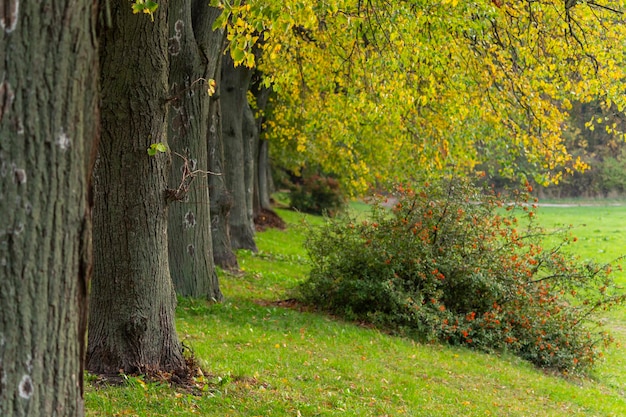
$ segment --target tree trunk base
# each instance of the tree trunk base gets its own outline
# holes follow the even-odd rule
[[[250,250],[255,253],[257,253],[258,249],[254,240],[253,232],[252,228],[248,225],[244,224],[231,224],[230,228],[231,236],[231,246],[233,250],[243,249]]]
[[[214,251],[214,263],[221,268],[226,271],[230,272],[234,272],[239,271],[239,267],[238,262],[236,256],[233,251],[217,252]]]
[[[108,374],[96,373],[92,384],[96,386],[112,386],[123,385],[128,381],[128,377],[133,377],[142,376],[146,382],[164,382],[172,386],[193,392],[201,393],[201,387],[198,387],[194,378],[204,374],[196,361],[194,356],[185,359],[185,366],[173,372],[147,370],[130,373],[122,373]]]

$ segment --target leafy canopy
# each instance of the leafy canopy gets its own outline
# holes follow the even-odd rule
[[[530,2],[483,0],[473,2],[418,0],[399,2],[392,7],[386,2],[288,0],[284,2],[250,1],[245,4],[213,1],[225,10],[215,26],[228,25],[230,52],[236,62],[250,67],[257,65],[276,92],[267,124],[267,137],[280,144],[274,157],[294,168],[311,161],[322,166],[325,171],[337,174],[356,191],[384,178],[410,178],[416,170],[438,173],[447,169],[468,170],[487,158],[500,160],[504,174],[511,176],[521,160],[540,183],[558,182],[565,173],[588,168],[579,158],[573,158],[564,145],[563,135],[572,103],[601,100],[604,106],[621,113],[624,109],[624,38],[624,1],[570,2],[547,0]],[[262,48],[261,60],[257,63],[253,51],[254,46]]]

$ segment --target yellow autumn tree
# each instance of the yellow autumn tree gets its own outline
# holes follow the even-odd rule
[[[258,65],[275,91],[265,135],[273,142],[274,157],[293,168],[308,163],[340,176],[353,192],[360,192],[373,182],[388,178],[410,178],[417,171],[437,173],[447,169],[470,170],[487,157],[498,160],[505,175],[513,175],[520,164],[540,183],[558,182],[564,173],[586,169],[585,164],[571,156],[562,139],[572,102],[602,101],[605,107],[624,111],[624,41],[626,37],[622,1],[589,2],[541,0],[530,2],[495,0],[464,2],[456,0],[389,2],[344,0],[329,2],[293,0],[277,3],[252,0],[244,5],[223,3],[222,25],[228,23],[232,58],[246,66]],[[253,44],[260,44],[263,50],[259,63],[249,51]]]

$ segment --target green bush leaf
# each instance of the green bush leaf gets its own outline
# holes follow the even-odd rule
[[[601,329],[601,318],[592,313],[622,302],[625,297],[613,283],[609,267],[578,260],[564,251],[572,237],[566,232],[549,234],[535,225],[536,207],[525,190],[502,198],[487,190],[478,189],[465,180],[455,179],[430,184],[424,183],[414,188],[398,186],[391,199],[376,204],[368,220],[330,219],[324,227],[311,231],[306,245],[313,264],[309,277],[300,287],[301,297],[305,302],[352,320],[366,321],[385,328],[415,335],[420,339],[470,347],[482,351],[507,350],[540,367],[561,371],[584,371],[591,368],[600,355],[598,347],[612,339]],[[551,247],[543,248],[546,237],[561,242]]]

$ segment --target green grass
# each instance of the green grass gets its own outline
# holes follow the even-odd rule
[[[308,230],[300,224],[305,216],[287,211],[278,211],[290,225],[287,231],[271,230],[258,235],[259,255],[241,251],[239,258],[245,274],[239,277],[221,274],[221,287],[228,301],[213,306],[197,300],[180,300],[177,317],[178,332],[184,343],[192,348],[208,375],[205,395],[198,396],[132,377],[123,387],[99,387],[88,385],[86,394],[87,416],[133,415],[138,416],[462,416],[626,416],[626,357],[622,349],[613,348],[607,354],[607,359],[590,378],[566,378],[547,374],[516,358],[482,354],[463,349],[419,344],[407,339],[386,335],[374,329],[340,321],[321,314],[279,307],[273,302],[291,297],[291,291],[306,275],[308,266],[302,243]],[[581,256],[607,261],[620,255],[626,246],[626,215],[614,207],[579,208],[542,208],[538,217],[550,229],[572,224],[579,241],[573,248]],[[617,331],[619,340],[626,342],[624,308],[608,316],[610,327]],[[309,222],[321,222],[319,218],[306,217]],[[367,208],[358,206],[359,213]]]
[[[621,257],[626,255],[626,202],[612,201],[607,205],[597,205],[597,200],[593,206],[584,201],[582,205],[576,205],[569,207],[540,207],[538,215],[541,224],[548,229],[556,229],[571,227],[572,234],[579,239],[570,249],[582,259],[593,259],[601,263],[613,263]],[[619,343],[613,346],[606,352],[607,356],[605,361],[593,375],[606,385],[615,388],[624,395],[626,391],[626,305],[618,309],[606,314],[607,326],[615,336]],[[619,286],[626,287],[626,271],[616,271],[615,278]]]
[[[578,241],[574,248],[575,252],[583,258],[595,259],[605,262],[610,262],[626,254],[626,206],[573,206],[569,207],[540,207],[538,216],[542,225],[547,228],[557,229],[571,226],[573,234],[578,237]],[[621,275],[621,281],[626,283],[626,275]]]

